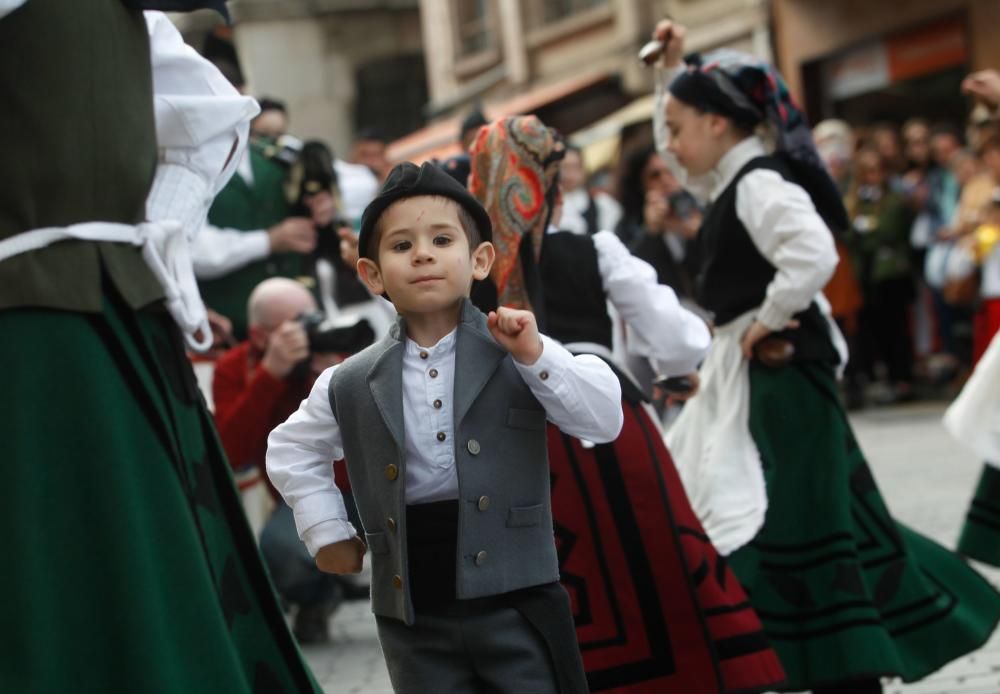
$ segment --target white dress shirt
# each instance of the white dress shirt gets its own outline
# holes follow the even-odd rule
[[[622,216],[621,206],[609,195],[599,192],[591,197],[584,186],[572,191],[564,192],[562,217],[559,223],[559,229],[582,235],[590,232],[584,217],[592,198],[596,209],[596,217],[597,231],[608,230],[615,230]]]
[[[269,435],[266,459],[267,472],[273,484],[293,510],[299,535],[313,555],[323,546],[351,538],[357,533],[348,521],[341,494],[334,483],[331,462],[344,456],[341,433],[330,404],[328,390],[336,365],[321,374],[299,409]],[[431,347],[421,347],[407,338],[403,360],[403,391],[405,454],[405,497],[407,505],[458,498],[453,412],[454,374],[456,331],[452,332]],[[543,353],[533,365],[514,364],[544,409],[548,419],[567,434],[596,442],[610,442],[619,435],[623,422],[620,385],[615,374],[598,358],[590,355],[574,356],[556,342],[543,336]]]
[[[680,303],[673,289],[658,282],[655,269],[644,261],[631,254],[616,235],[605,230],[594,235],[600,275],[607,298],[626,325],[626,342],[629,353],[655,361],[659,373],[668,376],[680,376],[694,372],[706,353],[711,341],[710,331],[703,320]]]

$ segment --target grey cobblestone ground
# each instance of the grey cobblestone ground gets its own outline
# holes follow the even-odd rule
[[[964,513],[980,470],[980,462],[954,444],[939,424],[944,407],[939,404],[920,404],[911,406],[869,410],[851,418],[858,436],[890,507],[897,519],[949,546],[954,546]],[[305,655],[327,694],[392,694],[376,637],[374,622],[366,602],[358,601],[342,606],[331,622],[332,644],[305,648]],[[1000,635],[995,637],[979,652],[955,662],[921,682],[907,685],[896,682],[887,683],[885,694],[1000,694]],[[984,568],[984,572],[994,584],[1000,585],[1000,571]]]

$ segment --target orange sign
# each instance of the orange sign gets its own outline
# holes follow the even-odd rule
[[[923,27],[917,30],[888,38],[886,42],[889,60],[889,77],[894,82],[934,72],[965,63],[968,57],[965,27],[960,20],[949,20]]]

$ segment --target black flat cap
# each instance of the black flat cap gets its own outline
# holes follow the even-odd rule
[[[369,257],[368,248],[372,234],[379,218],[390,205],[402,199],[419,196],[442,196],[455,201],[469,213],[477,225],[481,241],[492,241],[492,225],[488,214],[485,209],[468,190],[437,165],[428,162],[419,167],[408,161],[393,167],[378,194],[365,210],[362,217],[359,238],[359,252],[362,257]]]

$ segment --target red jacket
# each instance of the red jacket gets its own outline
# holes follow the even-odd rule
[[[268,434],[287,419],[298,407],[300,402],[307,397],[315,379],[311,377],[299,382],[275,378],[260,365],[258,357],[249,342],[243,342],[222,355],[216,363],[213,379],[213,396],[215,407],[215,420],[222,443],[232,467],[237,470],[252,466],[258,467],[263,477],[267,479],[264,466]],[[342,460],[335,466],[337,486],[348,492],[349,488]],[[277,498],[277,494],[268,481],[270,492]]]

